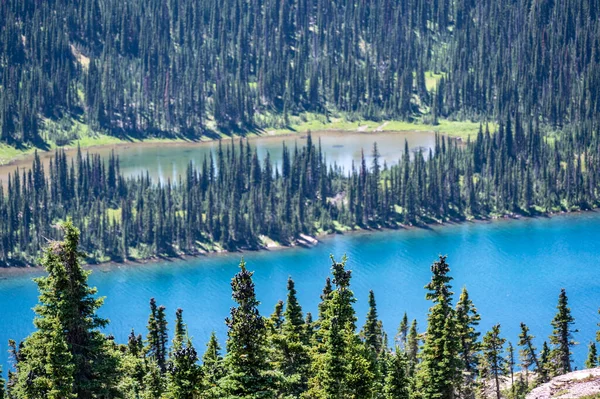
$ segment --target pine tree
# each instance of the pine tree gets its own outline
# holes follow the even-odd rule
[[[407,339],[407,343],[406,352],[408,360],[408,373],[409,377],[413,378],[417,367],[419,359],[419,345],[420,339],[419,335],[417,331],[417,322],[415,318],[411,324]]]
[[[83,270],[80,263],[82,255],[78,250],[79,240],[79,232],[68,219],[67,221],[59,225],[64,234],[64,240],[60,242],[51,242],[45,252],[41,263],[49,275],[35,279],[40,292],[39,303],[34,309],[37,315],[34,324],[38,330],[25,340],[22,351],[22,360],[18,364],[16,393],[18,397],[44,396],[53,397],[76,397],[84,399],[105,395],[112,396],[116,394],[116,388],[119,359],[114,351],[113,343],[99,330],[107,325],[108,321],[97,316],[96,312],[103,302],[102,298],[95,298],[96,290],[86,285],[90,272]]]
[[[5,388],[6,382],[3,376],[2,368],[0,366],[0,399],[4,399],[5,397]]]
[[[588,368],[593,368],[598,367],[598,355],[596,345],[594,342],[590,342],[588,350],[588,356],[585,363],[585,367]]]
[[[465,398],[474,398],[475,394],[475,378],[477,374],[477,355],[479,351],[479,344],[478,340],[480,333],[476,331],[476,327],[479,325],[480,317],[475,307],[470,299],[466,288],[463,288],[459,299],[456,306],[455,316],[456,318],[456,332],[459,342],[458,356],[461,361],[462,375],[462,381],[459,387],[459,396]]]
[[[407,340],[409,327],[407,313],[405,312],[398,328],[397,334],[395,338],[395,343],[401,350],[406,351]]]
[[[310,362],[309,347],[307,346],[305,322],[302,315],[302,309],[298,302],[296,295],[295,282],[289,277],[287,285],[288,294],[285,304],[284,319],[281,330],[281,340],[277,342],[278,358],[280,364],[279,368],[287,382],[285,390],[285,394],[297,397],[307,389],[310,366]]]
[[[440,256],[438,261],[434,262],[431,267],[432,273],[432,281],[425,287],[428,291],[426,298],[434,303],[428,313],[428,325],[421,356],[421,363],[416,375],[416,387],[419,397],[425,399],[453,399],[459,375],[459,368],[458,353],[459,343],[456,334],[454,312],[451,305],[452,297],[450,282],[452,278],[448,275],[449,269],[445,256]]]
[[[179,399],[192,399],[197,397],[201,381],[201,370],[197,363],[198,359],[197,353],[191,341],[187,335],[181,309],[177,309],[176,314],[175,334],[171,354],[167,366],[167,378],[166,393],[167,397]]]
[[[510,375],[511,387],[511,395],[514,399],[515,395],[515,389],[516,389],[514,377],[515,359],[514,347],[513,346],[511,342],[508,342],[507,350],[506,363],[509,375]]]
[[[271,397],[275,382],[269,374],[269,366],[267,362],[267,352],[265,345],[266,327],[263,319],[260,315],[258,308],[259,302],[256,298],[254,284],[252,280],[253,273],[248,271],[245,266],[243,259],[240,264],[240,270],[231,281],[232,297],[238,306],[231,309],[231,315],[225,320],[228,327],[227,352],[224,361],[226,374],[219,384],[226,396],[234,396],[242,398],[248,398]]]
[[[383,398],[388,399],[409,399],[409,378],[407,375],[407,361],[406,354],[397,347],[395,353],[390,356],[387,367],[386,366],[387,372],[385,378],[383,390]]]
[[[183,311],[180,307],[176,311],[176,319],[174,333],[174,337],[172,345],[172,348],[176,350],[180,348],[183,344],[187,336],[186,326],[183,321]]]
[[[213,331],[202,359],[202,392],[201,397],[206,398],[215,399],[221,396],[218,385],[219,381],[224,375],[223,359],[220,353],[221,348],[220,347],[216,335]]]
[[[570,329],[574,323],[574,319],[571,314],[571,310],[568,306],[568,300],[565,289],[561,289],[557,307],[558,311],[552,322],[553,331],[550,337],[550,342],[553,346],[551,354],[552,361],[554,365],[554,371],[556,375],[564,374],[572,371],[571,362],[571,347],[575,345],[572,334],[578,331]]]
[[[528,370],[532,365],[535,367],[534,372],[538,373],[538,377],[542,381],[546,380],[545,370],[541,367],[536,354],[536,349],[533,343],[534,337],[529,334],[529,329],[524,322],[520,324],[521,331],[518,344],[521,348],[519,352],[522,368],[525,370],[526,380],[528,384]]]
[[[155,360],[162,374],[166,371],[167,357],[167,347],[168,337],[166,315],[164,306],[157,306],[155,299],[151,297],[150,304],[150,314],[147,327],[148,328],[146,354],[148,356]]]
[[[546,382],[552,370],[551,359],[551,351],[546,341],[544,341],[540,355],[539,363],[540,367],[540,382]]]
[[[361,336],[364,340],[367,347],[371,352],[375,360],[378,358],[384,348],[383,345],[383,331],[378,316],[376,302],[372,289],[369,293],[368,303],[369,301],[369,310],[367,314],[366,320],[361,332]]]
[[[506,365],[506,359],[502,356],[506,340],[500,337],[500,325],[494,325],[492,330],[486,333],[482,340],[481,371],[481,377],[485,380],[492,381],[494,385],[494,389],[497,399],[501,399],[500,384],[500,377],[504,376],[507,372]]]
[[[321,340],[313,352],[312,368],[313,372],[309,382],[309,395],[327,398],[335,398],[351,396],[356,397],[367,397],[373,393],[374,376],[372,372],[372,364],[369,353],[356,332],[356,318],[353,306],[355,299],[354,294],[350,289],[351,271],[346,269],[347,258],[344,256],[341,262],[337,262],[331,255],[333,280],[336,289],[326,294],[327,298],[323,311],[319,334]]]

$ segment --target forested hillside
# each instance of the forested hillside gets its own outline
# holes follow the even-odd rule
[[[131,331],[128,343],[119,343],[101,331],[109,322],[96,314],[103,301],[87,283],[88,272],[82,269],[77,255],[79,232],[68,222],[61,225],[65,240],[50,242],[41,261],[49,275],[35,279],[40,291],[39,304],[36,308],[35,331],[21,343],[10,341],[12,364],[6,383],[0,376],[0,397],[7,397],[17,399],[48,398],[129,398],[176,399],[212,398],[417,399],[501,399],[522,399],[531,388],[574,370],[570,351],[575,344],[575,321],[564,289],[559,293],[556,314],[551,321],[552,333],[539,349],[526,323],[521,323],[518,342],[508,343],[498,323],[482,335],[479,325],[482,317],[493,319],[493,315],[481,315],[465,287],[457,298],[452,290],[452,279],[446,257],[441,257],[431,265],[431,280],[425,287],[427,300],[431,302],[426,325],[421,327],[405,313],[398,326],[383,326],[378,314],[375,292],[369,291],[369,309],[363,326],[359,326],[355,308],[356,298],[351,286],[352,274],[344,257],[340,262],[331,257],[331,277],[326,278],[316,316],[303,312],[292,277],[287,281],[287,298],[276,303],[271,316],[261,315],[252,273],[242,260],[239,271],[231,281],[233,306],[226,320],[227,336],[223,350],[216,336],[193,338],[208,341],[206,349],[189,335],[181,308],[174,311],[174,324],[170,323],[169,311],[150,298],[147,332]],[[599,365],[595,343],[591,342],[586,368]],[[396,292],[386,292],[394,296],[401,303],[402,297]],[[512,381],[506,386],[500,381]]]
[[[196,137],[215,131],[225,132],[286,125],[290,116],[309,113],[371,119],[416,119],[433,124],[440,118],[495,120],[518,114],[554,128],[569,124],[586,125],[588,132],[596,129],[600,113],[600,2],[596,0],[400,0],[325,1],[321,0],[130,0],[7,0],[0,2],[0,141],[13,144],[54,142],[62,145],[94,130],[118,136],[181,135]]]
[[[82,232],[82,246],[89,262],[140,260],[160,256],[171,257],[217,250],[259,249],[272,240],[284,245],[294,244],[304,234],[314,235],[348,230],[415,225],[517,214],[526,216],[591,209],[600,206],[600,136],[585,144],[577,135],[565,135],[563,140],[548,145],[537,127],[530,123],[525,127],[518,118],[499,127],[494,136],[482,127],[474,143],[461,144],[438,135],[434,151],[410,153],[407,144],[399,163],[391,166],[381,164],[378,149],[374,146],[372,163],[361,162],[348,171],[328,164],[319,144],[314,144],[309,133],[306,147],[289,149],[284,143],[281,167],[276,166],[267,155],[262,161],[247,140],[220,143],[215,155],[189,164],[186,173],[176,181],[153,182],[148,174],[126,178],[121,174],[118,157],[112,156],[105,162],[98,156],[78,154],[70,163],[64,151],[58,151],[46,171],[36,154],[30,171],[11,175],[6,190],[0,185],[0,231],[0,266],[35,264],[47,239],[60,237],[55,223],[70,216]]]

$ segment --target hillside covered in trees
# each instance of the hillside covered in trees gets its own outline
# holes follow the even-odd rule
[[[471,119],[477,121],[504,119],[519,113],[527,123],[532,120],[551,129],[572,125],[597,132],[600,112],[600,3],[596,0],[400,0],[325,1],[321,0],[129,0],[7,0],[0,2],[0,141],[14,145],[54,143],[65,144],[93,131],[124,137],[173,136],[197,137],[214,131],[229,132],[287,125],[290,115],[319,114],[326,118],[333,113],[352,119],[416,119],[433,124],[440,118]]]
[[[308,135],[306,146],[289,148],[284,145],[281,166],[274,165],[268,154],[262,161],[247,141],[220,143],[215,155],[190,163],[185,174],[176,181],[153,182],[148,174],[125,178],[120,171],[118,157],[112,156],[106,161],[96,155],[78,155],[70,162],[63,151],[58,151],[46,171],[37,155],[28,173],[13,172],[5,189],[0,184],[0,220],[7,221],[0,224],[0,266],[35,264],[48,239],[61,237],[55,223],[70,217],[82,233],[82,247],[90,263],[191,255],[218,250],[258,249],[273,240],[283,245],[294,244],[301,236],[340,232],[352,229],[372,229],[514,215],[535,215],[591,209],[600,206],[600,136],[586,143],[576,133],[552,144],[544,140],[538,126],[516,119],[500,125],[494,136],[482,127],[475,142],[463,144],[439,136],[433,151],[410,153],[407,144],[399,162],[391,166],[380,163],[377,146],[373,147],[373,161],[369,164],[364,160],[347,171],[328,164],[319,144]]]
[[[214,333],[210,336],[203,355],[188,334],[181,309],[176,309],[173,327],[168,321],[167,310],[150,298],[148,325],[145,334],[132,331],[127,343],[119,343],[101,331],[109,322],[96,314],[103,301],[87,283],[89,272],[81,268],[78,250],[79,232],[69,221],[60,225],[65,240],[50,242],[41,261],[48,274],[35,280],[40,292],[34,323],[36,330],[22,342],[10,341],[12,364],[7,381],[0,378],[0,398],[57,398],[313,398],[334,399],[349,398],[419,399],[459,398],[520,399],[535,386],[572,371],[571,349],[574,344],[575,324],[565,290],[561,290],[550,336],[538,350],[527,325],[522,323],[518,343],[507,343],[498,324],[483,335],[478,329],[481,318],[465,287],[456,301],[452,290],[450,269],[444,256],[431,265],[431,280],[425,287],[427,300],[431,301],[426,325],[421,328],[405,314],[393,336],[388,334],[379,319],[374,292],[369,292],[369,309],[362,327],[358,326],[354,305],[356,299],[351,289],[352,273],[347,267],[345,256],[340,263],[331,257],[331,276],[326,279],[317,315],[304,314],[292,278],[287,281],[287,299],[278,302],[270,316],[261,316],[251,272],[242,260],[239,271],[231,281],[233,307],[225,320],[228,330],[224,352]],[[599,360],[595,343],[591,342],[586,367],[597,367]],[[513,382],[507,387],[499,383],[502,378]]]

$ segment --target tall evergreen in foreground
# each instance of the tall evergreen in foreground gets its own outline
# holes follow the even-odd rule
[[[453,399],[460,371],[458,358],[459,342],[456,330],[455,312],[452,307],[452,294],[450,282],[453,278],[448,275],[450,269],[444,256],[440,256],[438,260],[431,265],[432,277],[431,282],[425,287],[428,291],[426,298],[433,303],[428,315],[428,324],[421,356],[421,362],[416,375],[416,395],[423,399]]]
[[[521,348],[519,352],[519,356],[521,360],[522,367],[525,372],[527,382],[529,377],[528,373],[531,366],[535,366],[533,371],[538,374],[538,380],[544,383],[547,379],[547,370],[541,365],[536,352],[536,348],[533,343],[534,337],[529,333],[529,329],[525,323],[521,322],[520,327],[521,331],[519,335],[519,345]]]
[[[481,370],[481,376],[485,379],[492,381],[494,388],[496,399],[501,399],[501,391],[500,378],[508,373],[507,362],[503,355],[504,349],[505,339],[500,337],[500,325],[496,325],[488,332],[487,332],[482,341]]]
[[[35,278],[40,294],[39,303],[34,309],[37,316],[34,322],[37,330],[24,341],[23,346],[19,351],[19,360],[17,364],[16,385],[13,391],[17,398],[47,397],[52,398],[66,398],[73,397],[85,399],[106,396],[111,397],[116,395],[119,359],[114,350],[114,343],[99,330],[107,325],[108,321],[97,316],[96,312],[103,302],[103,298],[95,298],[96,289],[88,286],[87,281],[90,272],[83,270],[80,261],[82,255],[78,250],[79,232],[69,220],[59,225],[64,234],[64,241],[50,243],[41,262],[49,276]]]
[[[253,398],[272,398],[276,380],[273,374],[269,373],[270,367],[267,361],[267,349],[265,345],[266,328],[265,323],[258,309],[259,302],[256,298],[255,291],[255,286],[252,280],[253,273],[247,270],[243,259],[239,265],[240,269],[231,281],[232,297],[237,306],[232,308],[230,316],[225,320],[228,328],[227,351],[224,361],[226,375],[220,382],[220,387],[226,397]]]
[[[552,321],[553,332],[550,338],[550,342],[553,346],[551,354],[552,361],[555,374],[564,374],[572,371],[571,347],[577,343],[573,340],[573,334],[578,330],[573,330],[571,326],[575,323],[574,319],[568,306],[568,300],[565,289],[561,289],[558,301],[557,309],[557,313]]]
[[[473,303],[469,297],[468,290],[464,287],[456,305],[456,326],[459,344],[458,355],[461,363],[462,373],[462,379],[458,387],[459,397],[470,399],[475,398],[475,381],[477,373],[478,361],[478,355],[480,348],[480,344],[478,341],[480,333],[476,330],[481,319]]]

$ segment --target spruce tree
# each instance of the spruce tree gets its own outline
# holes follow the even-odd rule
[[[519,342],[518,344],[521,348],[519,352],[522,367],[525,371],[526,379],[528,383],[528,371],[531,366],[535,367],[534,371],[538,374],[538,378],[542,381],[546,380],[545,370],[540,366],[533,341],[534,337],[529,334],[529,329],[524,322],[520,324],[521,331],[519,335]]]
[[[166,315],[164,306],[157,306],[155,299],[151,297],[150,302],[150,315],[148,321],[147,328],[148,330],[147,339],[146,355],[155,360],[162,374],[166,371],[167,357],[167,347],[168,337]]]
[[[5,390],[6,382],[4,378],[3,377],[2,369],[0,366],[0,399],[4,399],[5,397]]]
[[[247,270],[243,258],[240,264],[240,270],[231,281],[232,297],[237,306],[232,308],[230,316],[226,320],[228,331],[228,337],[226,345],[227,351],[224,361],[226,373],[225,377],[221,379],[219,384],[226,397],[253,398],[272,397],[275,384],[274,378],[269,374],[270,368],[267,362],[267,350],[265,346],[266,328],[265,323],[258,310],[259,301],[255,297],[255,286],[252,280],[253,273]]]
[[[375,360],[378,358],[384,348],[383,345],[383,330],[378,317],[376,302],[373,291],[371,290],[368,297],[369,309],[366,318],[365,324],[362,329],[361,334],[366,346],[371,352]]]
[[[598,355],[596,345],[594,342],[590,342],[588,349],[588,356],[585,363],[585,367],[588,368],[593,368],[598,367]]]
[[[478,341],[480,333],[475,330],[479,324],[480,318],[475,307],[469,297],[468,290],[464,287],[456,306],[455,316],[456,318],[456,332],[458,337],[459,343],[458,355],[461,362],[462,374],[462,381],[458,388],[460,397],[473,399],[475,395],[475,380],[477,373],[477,357],[480,345]]]
[[[215,332],[213,331],[202,359],[202,393],[200,397],[214,399],[220,397],[220,392],[218,384],[220,379],[223,378],[224,374],[223,359],[220,353],[221,348],[220,347]]]
[[[407,338],[407,344],[406,351],[408,362],[408,373],[409,377],[413,378],[418,364],[419,358],[419,348],[420,338],[417,329],[417,322],[415,318],[411,324],[411,326]]]
[[[507,362],[503,355],[505,339],[500,337],[500,325],[494,325],[490,331],[485,334],[482,341],[482,347],[480,375],[485,380],[493,382],[496,399],[501,399],[500,384],[500,378],[507,374]]]
[[[407,340],[409,327],[408,322],[408,317],[406,312],[405,312],[402,319],[397,332],[395,339],[396,346],[398,346],[401,350],[406,351]]]
[[[546,382],[548,379],[552,371],[551,356],[551,351],[548,345],[547,341],[544,341],[540,355],[539,361],[540,371],[540,382]]]
[[[550,338],[550,342],[553,346],[551,356],[554,367],[554,373],[557,375],[564,374],[572,371],[571,347],[575,345],[572,334],[578,331],[570,329],[574,323],[574,319],[568,306],[568,300],[565,289],[561,289],[557,307],[558,312],[552,321],[553,332]]]
[[[387,369],[387,373],[385,377],[383,391],[383,398],[388,399],[408,399],[410,390],[409,389],[410,383],[407,374],[408,367],[406,354],[397,347],[395,353],[390,356],[388,362],[386,369]]]
[[[307,389],[310,364],[309,347],[307,346],[306,333],[306,328],[302,313],[302,309],[298,302],[296,295],[295,282],[289,277],[287,284],[287,298],[285,304],[284,319],[281,331],[281,339],[278,343],[279,356],[280,364],[279,368],[286,380],[285,394],[297,397]]]
[[[37,315],[34,321],[37,330],[25,340],[20,355],[22,360],[18,362],[17,379],[15,390],[17,397],[75,397],[85,399],[101,396],[115,396],[119,361],[111,341],[99,330],[107,325],[108,321],[97,316],[96,312],[103,302],[103,298],[95,298],[96,289],[88,286],[87,281],[90,273],[81,267],[81,254],[78,248],[80,234],[69,219],[67,221],[59,225],[64,235],[64,241],[50,242],[44,253],[41,263],[49,275],[35,279],[40,292],[39,303],[34,309]]]
[[[192,399],[198,396],[199,390],[201,383],[201,370],[197,363],[198,359],[197,353],[190,339],[187,335],[181,309],[177,309],[176,314],[175,335],[167,367],[167,378],[166,393],[167,397],[178,399]]]
[[[458,356],[459,343],[456,334],[454,310],[451,305],[452,297],[450,282],[452,278],[448,275],[449,269],[445,256],[440,256],[438,261],[434,262],[431,267],[432,273],[432,280],[425,288],[429,291],[425,297],[434,304],[429,310],[428,319],[428,326],[421,354],[421,363],[416,375],[416,395],[423,399],[453,399],[459,375],[459,365]]]

